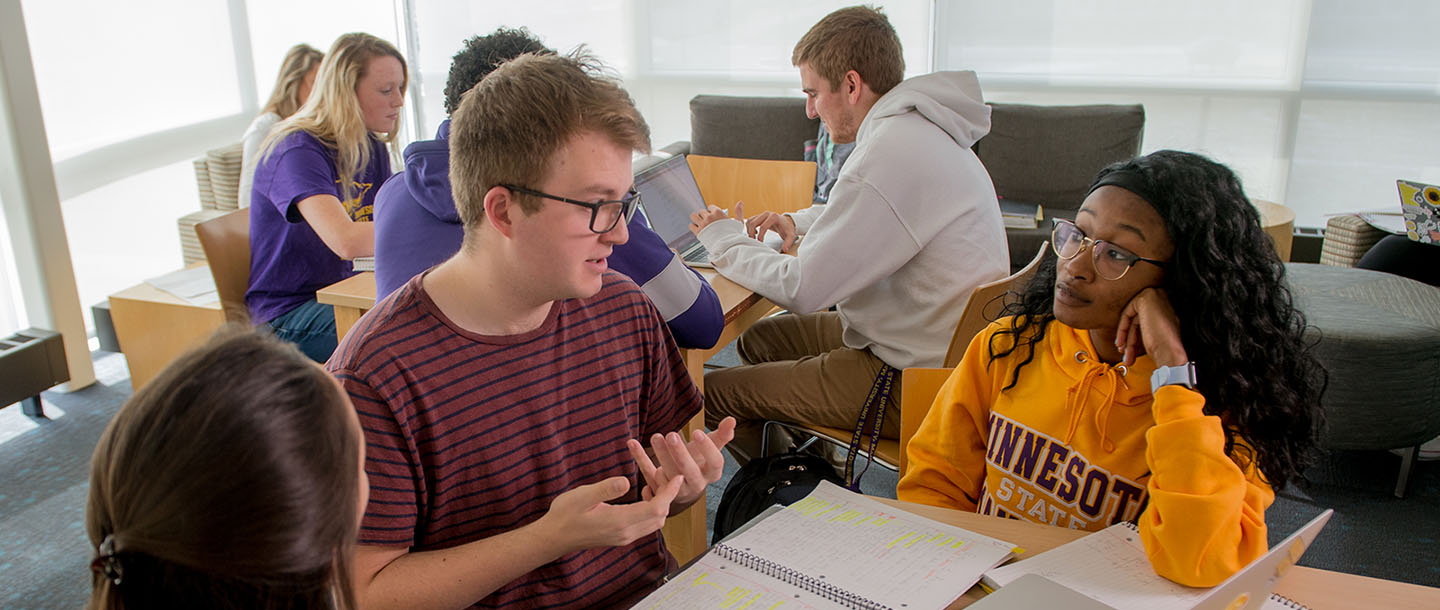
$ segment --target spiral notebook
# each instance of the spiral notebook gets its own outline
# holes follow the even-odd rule
[[[997,592],[973,606],[990,610],[1033,607],[1032,597],[1043,592],[1058,607],[1074,607],[1067,600],[1085,598],[1117,610],[1279,610],[1287,608],[1305,608],[1301,604],[1271,593],[1279,579],[1296,562],[1328,521],[1333,511],[1328,509],[1218,586],[1207,588],[1184,587],[1156,574],[1150,564],[1135,524],[1126,522],[1099,531],[1026,560],[988,571],[981,581]],[[1010,600],[1021,601],[1023,592],[1027,601],[1012,606]]]
[[[749,525],[745,530],[720,543],[633,608],[640,610],[687,608],[815,609],[906,610],[943,609],[970,588],[982,574],[1012,556],[1014,545],[896,509],[824,481],[810,495]]]

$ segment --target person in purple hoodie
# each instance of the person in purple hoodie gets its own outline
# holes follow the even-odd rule
[[[413,142],[404,151],[405,169],[386,181],[376,196],[374,210],[377,302],[416,276],[454,255],[460,248],[464,231],[452,196],[449,175],[449,118],[439,126],[435,140]],[[678,345],[683,348],[708,348],[716,344],[725,322],[717,295],[703,279],[680,260],[638,215],[629,222],[629,242],[615,246],[608,264],[640,285],[667,323]],[[524,53],[554,54],[525,29],[501,28],[490,34],[469,39],[453,59],[445,90],[445,110],[451,114],[460,104],[462,96],[499,65]]]

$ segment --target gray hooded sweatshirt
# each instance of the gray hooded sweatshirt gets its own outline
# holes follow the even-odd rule
[[[1009,268],[1008,248],[993,183],[970,147],[990,129],[990,109],[985,104],[974,72],[938,72],[906,80],[880,98],[867,114],[858,131],[857,146],[843,168],[827,205],[807,207],[790,215],[803,239],[797,257],[781,254],[747,236],[742,222],[732,219],[712,223],[698,234],[718,272],[793,312],[811,312],[835,305],[843,321],[845,346],[869,350],[893,367],[940,367],[968,296],[978,285],[1005,277]]]

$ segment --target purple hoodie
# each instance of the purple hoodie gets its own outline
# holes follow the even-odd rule
[[[448,145],[450,120],[441,123],[435,140],[413,142],[404,151],[405,170],[392,176],[379,190],[374,205],[377,302],[405,284],[409,279],[449,258],[460,249],[464,231],[450,191]],[[715,344],[724,326],[724,315],[715,292],[700,276],[684,264],[637,214],[629,225],[630,238],[627,243],[615,247],[608,262],[613,269],[630,277],[640,286],[665,319],[678,345],[683,348],[709,348]]]

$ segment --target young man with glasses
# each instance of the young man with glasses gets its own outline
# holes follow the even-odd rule
[[[685,439],[677,431],[701,408],[700,396],[659,313],[632,280],[609,269],[610,256],[629,236],[626,223],[637,204],[630,167],[631,151],[649,151],[649,130],[626,93],[584,57],[527,54],[498,68],[466,95],[452,118],[450,178],[465,238],[457,254],[413,279],[359,320],[327,365],[351,395],[365,432],[371,492],[356,551],[357,594],[365,608],[550,607],[626,607],[653,589],[675,565],[658,531],[667,516],[688,507],[723,470],[721,450],[733,434],[733,419]]]
[[[385,182],[375,198],[375,272],[377,298],[381,299],[403,286],[408,280],[454,255],[461,245],[464,231],[452,194],[449,173],[451,120],[442,121],[435,139],[411,143],[404,152],[405,170]],[[665,319],[677,343],[684,348],[710,348],[724,328],[724,315],[714,290],[696,273],[688,268],[638,216],[628,219],[629,240],[615,246],[608,265],[638,283]],[[453,58],[445,90],[445,107],[448,114],[457,110],[463,95],[500,64],[524,53],[554,54],[525,29],[500,28],[491,34],[470,38]]]
[[[967,299],[977,285],[1005,277],[1010,262],[993,183],[970,147],[990,129],[990,115],[973,72],[942,72],[905,79],[901,42],[885,15],[868,6],[839,9],[823,18],[796,44],[792,57],[807,97],[807,114],[821,119],[836,142],[856,141],[826,203],[783,215],[764,213],[748,219],[731,219],[719,207],[694,214],[692,227],[720,273],[798,315],[767,317],[741,336],[737,350],[746,365],[711,371],[705,378],[706,417],[710,422],[731,414],[742,422],[731,452],[742,462],[760,452],[762,421],[773,420],[853,430],[872,391],[897,369],[940,366]],[[797,234],[804,234],[804,244],[793,258],[756,245],[753,238],[776,230],[789,247]],[[899,432],[898,391],[887,399],[881,436],[895,439]]]

